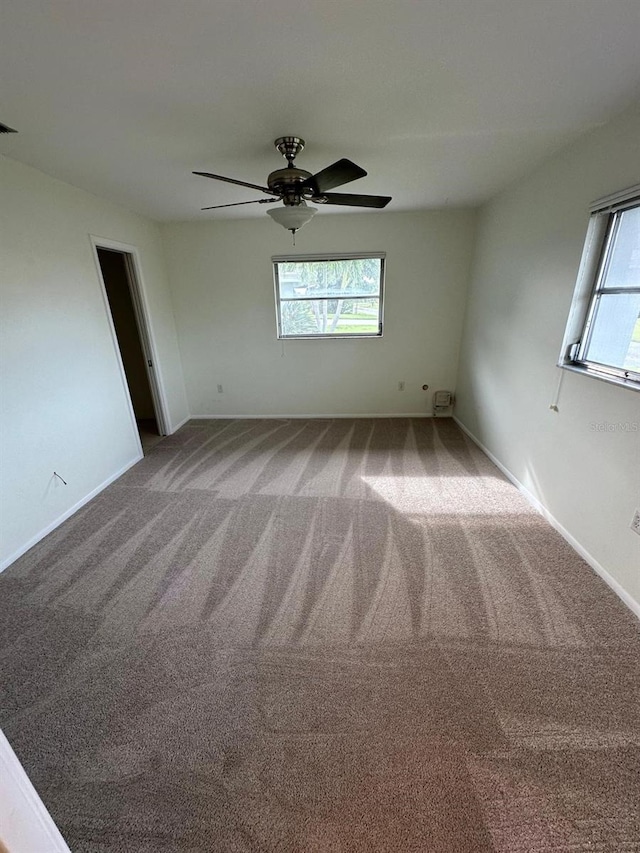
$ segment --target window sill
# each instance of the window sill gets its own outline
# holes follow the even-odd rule
[[[284,335],[278,336],[277,340],[283,341],[302,340],[340,340],[345,339],[350,340],[365,339],[369,340],[374,339],[382,339],[384,335],[375,333],[370,335],[362,334],[342,334],[332,335],[328,334],[306,335],[292,335],[288,336]]]
[[[596,379],[635,391],[640,391],[640,381],[634,379],[621,377],[612,373],[608,373],[584,366],[583,365],[570,362],[560,362],[557,366],[563,369]]]

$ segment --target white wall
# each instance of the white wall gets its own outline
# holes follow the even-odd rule
[[[14,753],[4,734],[0,730],[0,853],[33,853],[39,851],[50,853],[70,853],[67,845]]]
[[[265,215],[261,219],[172,224],[162,227],[190,407],[193,415],[314,415],[427,413],[431,404],[431,389],[454,388],[476,213],[468,211],[319,215],[298,233],[294,250],[290,234]],[[382,339],[277,341],[271,255],[334,252],[386,251],[385,331]],[[398,392],[398,381],[406,381],[406,391]],[[428,394],[420,389],[425,382],[432,387]],[[217,393],[217,384],[224,386],[223,394]]]
[[[636,107],[605,127],[597,129],[549,159],[525,179],[497,197],[482,210],[464,331],[458,382],[457,417],[543,505],[590,556],[616,580],[636,602],[640,602],[640,538],[629,529],[635,507],[640,506],[640,393],[556,368],[589,218],[589,203],[596,198],[637,183],[640,178],[640,110]],[[557,413],[550,410],[559,380],[563,379]]]
[[[7,158],[0,158],[0,298],[1,374],[0,419],[0,514],[2,534],[0,565],[6,564],[75,506],[137,458],[139,447],[130,415],[90,241],[90,234],[135,245],[139,250],[146,295],[159,354],[159,368],[167,393],[170,419],[174,427],[188,415],[170,298],[167,286],[159,230],[155,224]],[[66,487],[51,476],[55,469],[69,483]]]

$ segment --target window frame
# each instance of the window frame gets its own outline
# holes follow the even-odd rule
[[[330,340],[377,339],[383,337],[384,327],[384,303],[386,260],[386,252],[372,252],[342,253],[338,252],[314,254],[272,256],[272,261],[276,315],[276,332],[278,340]],[[333,295],[329,297],[314,297],[308,300],[296,299],[282,299],[280,295],[278,265],[286,263],[306,263],[351,260],[363,260],[372,259],[380,260],[380,275],[378,296],[369,295],[365,296],[347,297],[351,300],[379,298],[378,319],[378,330],[375,334],[371,332],[361,333],[316,333],[287,335],[282,333],[282,322],[281,303],[291,301],[334,301],[337,297]]]
[[[640,207],[640,184],[598,200],[591,205],[589,222],[570,312],[558,364],[562,368],[635,390],[640,391],[640,371],[631,370],[590,360],[586,357],[590,342],[600,297],[604,294],[614,295],[618,293],[625,294],[640,292],[640,287],[622,288],[606,287],[606,277],[621,216],[625,211]]]

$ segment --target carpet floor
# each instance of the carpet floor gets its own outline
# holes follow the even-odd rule
[[[219,420],[192,422],[151,448],[146,457],[0,576],[1,613],[0,656],[4,684],[0,724],[74,853],[220,853],[389,851],[534,853],[552,851],[640,851],[640,625],[622,603],[449,419]]]

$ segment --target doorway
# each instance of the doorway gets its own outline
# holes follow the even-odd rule
[[[128,390],[142,449],[144,454],[159,441],[166,432],[160,401],[161,397],[154,372],[150,341],[138,283],[133,255],[129,252],[95,243],[95,248]]]

